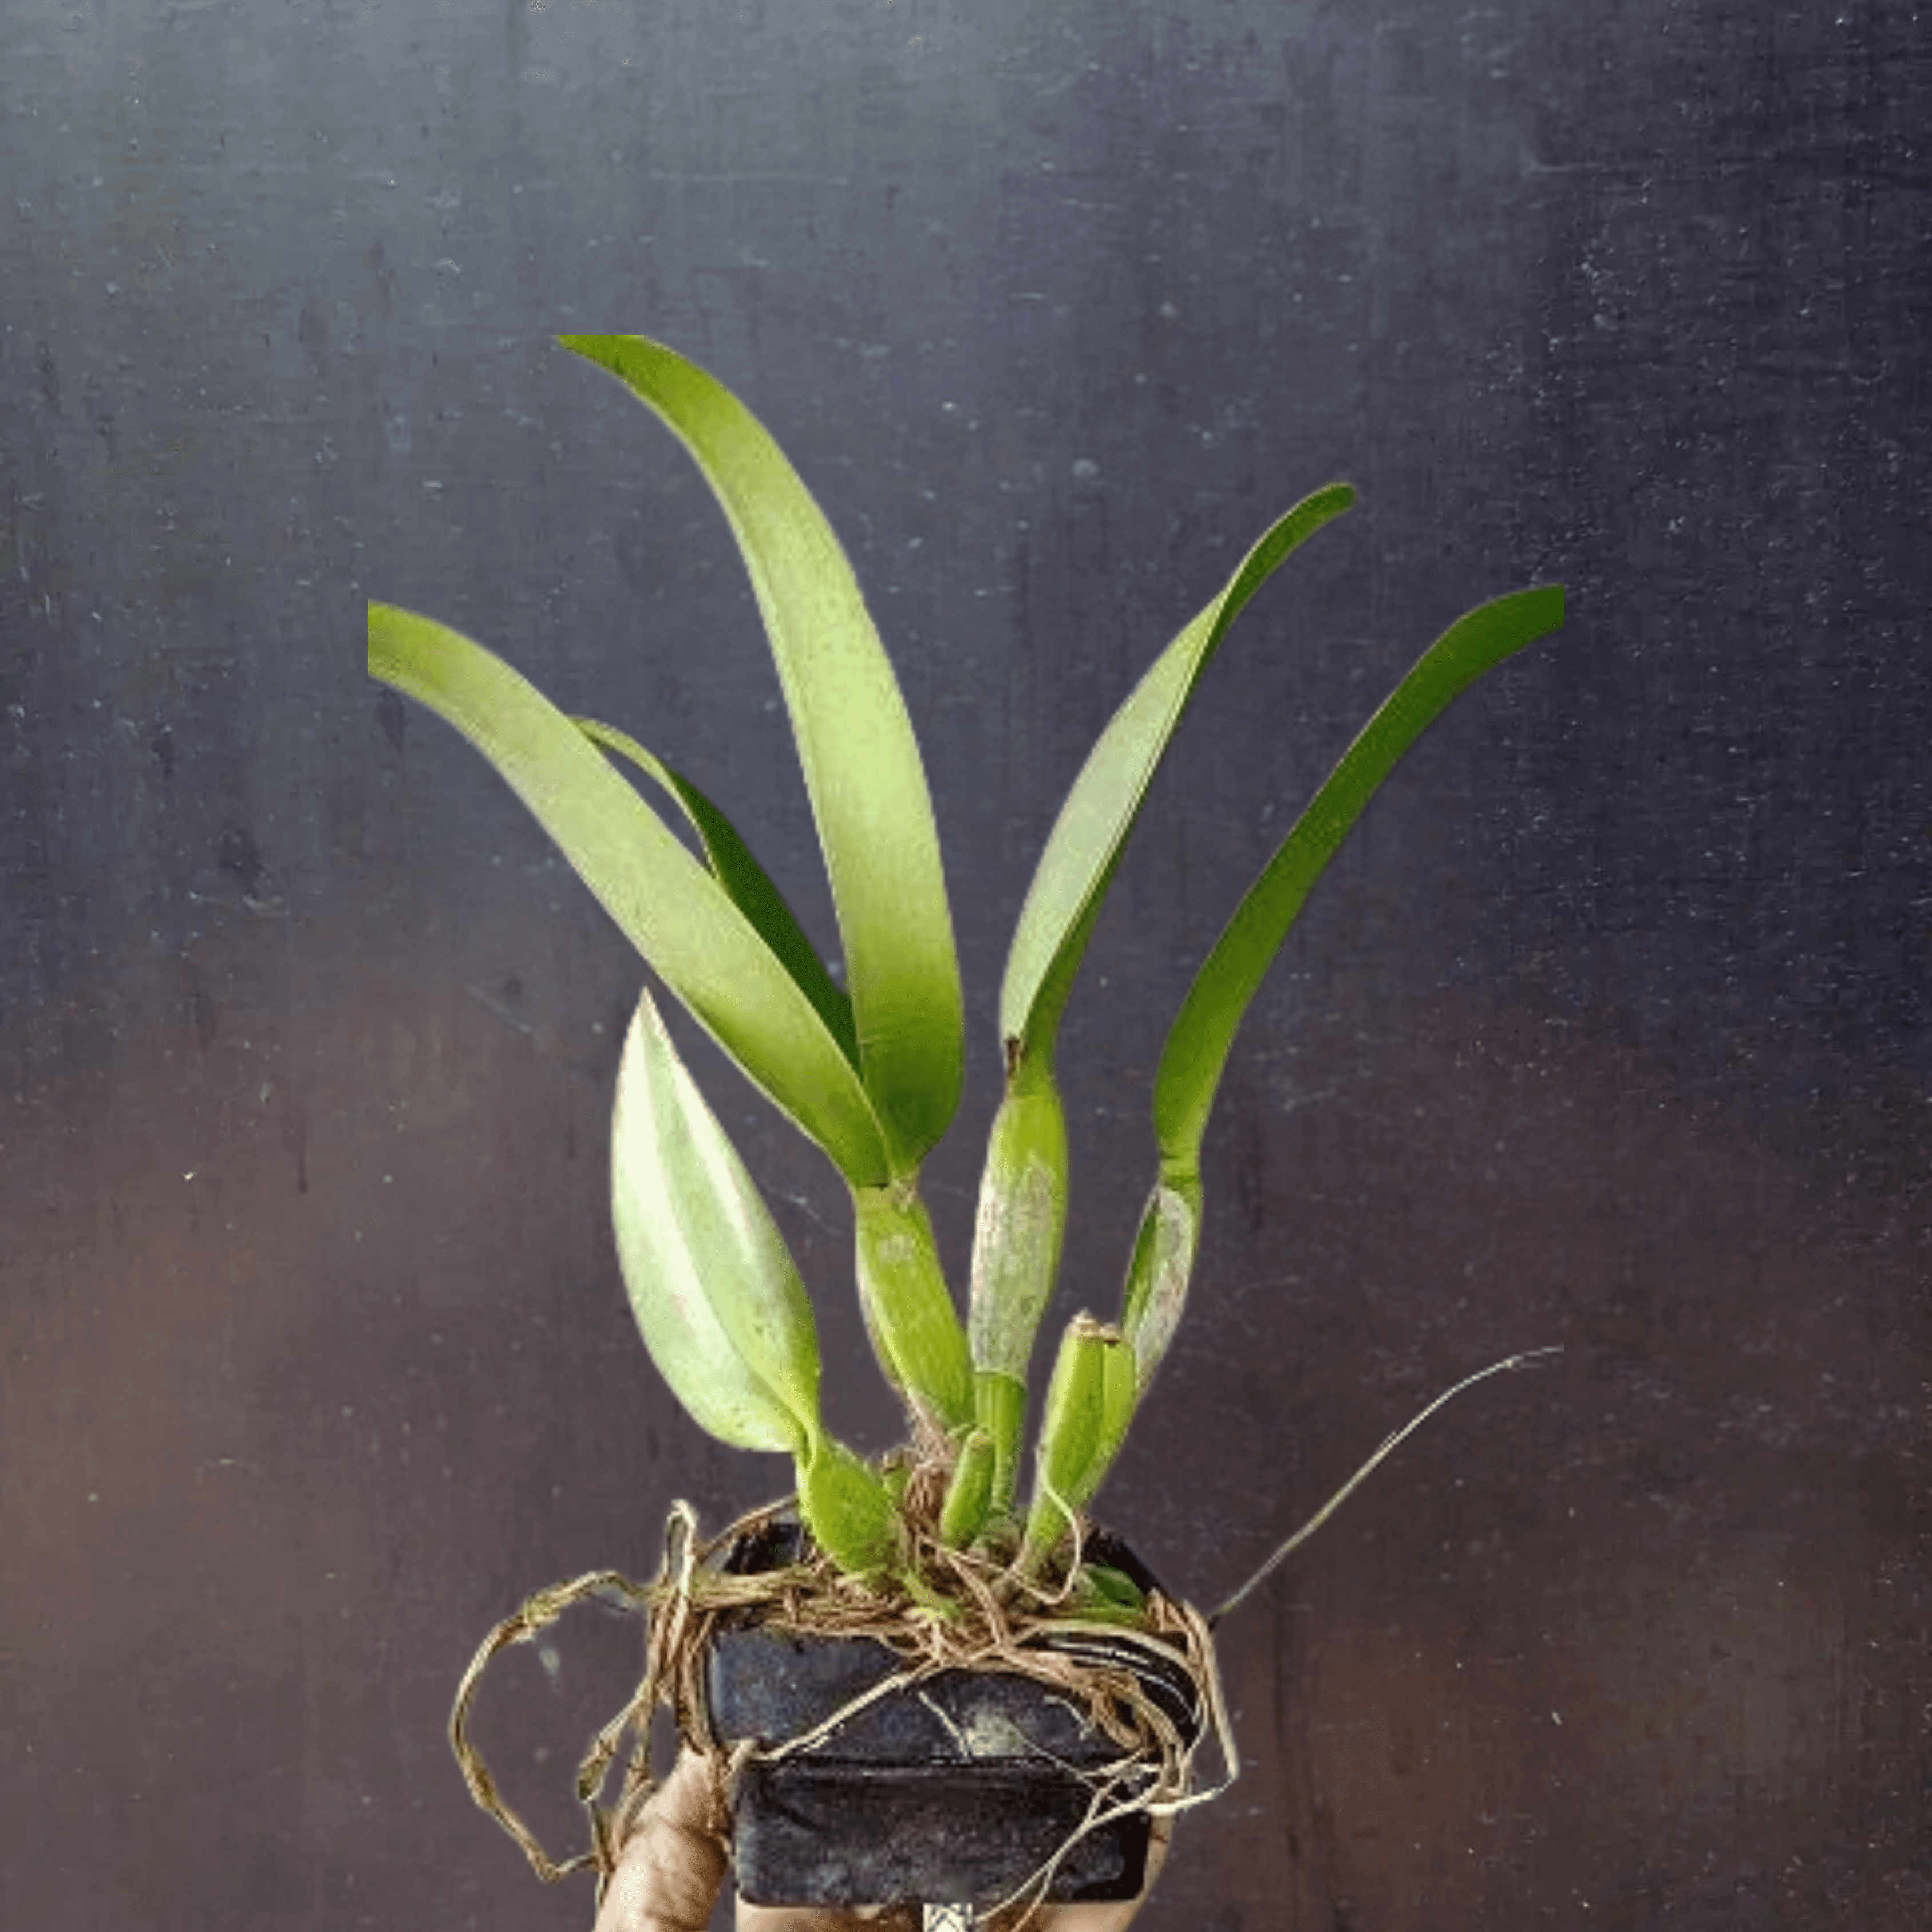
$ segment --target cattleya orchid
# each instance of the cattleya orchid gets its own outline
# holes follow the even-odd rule
[[[425,616],[372,603],[368,629],[370,674],[439,713],[472,742],[518,792],[668,991],[838,1171],[852,1200],[856,1286],[873,1348],[910,1418],[908,1449],[874,1465],[837,1440],[821,1416],[818,1349],[811,1298],[754,1182],[682,1060],[650,992],[641,995],[619,1069],[611,1142],[616,1248],[632,1306],[655,1363],[693,1419],[724,1442],[794,1458],[800,1511],[818,1548],[844,1572],[918,1592],[911,1517],[921,1495],[938,1498],[919,1532],[1029,1582],[1062,1564],[1183,1315],[1202,1223],[1202,1141],[1238,1024],[1313,884],[1384,778],[1448,704],[1484,673],[1562,624],[1562,588],[1538,586],[1488,601],[1450,625],[1373,714],[1290,828],[1201,967],[1167,1037],[1154,1084],[1154,1174],[1113,1322],[1078,1313],[1064,1332],[1047,1384],[1029,1495],[1019,1499],[1030,1360],[1059,1268],[1067,1195],[1068,1136],[1054,1067],[1058,1028],[1098,914],[1154,776],[1205,669],[1241,608],[1288,556],[1355,500],[1341,482],[1306,496],[1264,532],[1224,586],[1155,660],[1094,746],[1046,842],[1011,944],[998,1012],[1006,1084],[984,1167],[963,1322],[918,1193],[920,1169],[957,1108],[964,1061],[962,1004],[950,916],[922,764],[898,688],[846,558],[818,505],[760,422],[716,379],[663,345],[638,336],[567,336],[562,346],[610,374],[678,436],[718,498],[751,574],[797,748],[836,914],[843,974],[829,969],[731,822],[691,781],[613,724],[565,715],[491,651]],[[1117,1601],[1118,1580],[1099,1578],[1083,1600],[1100,1612]],[[695,851],[665,821],[682,818]]]

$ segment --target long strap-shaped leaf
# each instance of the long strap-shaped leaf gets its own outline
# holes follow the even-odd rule
[[[1355,492],[1339,482],[1316,491],[1298,503],[1263,534],[1222,591],[1180,632],[1115,713],[1094,747],[1066,800],[1036,871],[1011,944],[1001,997],[1000,1023],[1010,1058],[1050,1059],[1054,1034],[1096,918],[1144,795],[1205,667],[1240,609],[1288,556],[1320,526],[1351,506]]]
[[[660,344],[638,336],[569,336],[562,345],[610,371],[658,415],[686,445],[724,508],[750,572],[776,663],[830,878],[846,964],[865,1087],[886,1129],[896,1170],[909,1174],[950,1123],[958,1099],[963,1056],[961,990],[935,830],[920,755],[899,691],[844,554],[818,506],[774,442],[746,408],[710,375]]]
[[[1155,1124],[1163,1171],[1192,1171],[1232,1040],[1248,1005],[1314,884],[1373,794],[1406,752],[1456,697],[1488,669],[1562,626],[1564,589],[1548,585],[1502,596],[1465,614],[1432,646],[1369,721],[1305,808],[1240,905],[1196,977],[1166,1042],[1155,1083]]]
[[[777,956],[856,1067],[858,1052],[849,998],[834,981],[781,892],[722,812],[696,786],[623,731],[581,716],[574,722],[592,742],[632,764],[675,800],[700,841],[712,874]]]
[[[482,646],[434,620],[388,605],[369,606],[369,670],[374,676],[433,709],[481,750],[529,806],[579,874],[656,972],[756,1084],[828,1154],[854,1186],[880,1184],[891,1171],[882,1130],[855,1067],[791,974],[723,888],[674,836],[576,724],[511,668]]]

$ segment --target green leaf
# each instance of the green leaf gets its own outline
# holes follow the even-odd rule
[[[709,374],[663,346],[638,336],[569,336],[562,345],[608,370],[657,413],[685,444],[723,506],[750,573],[778,669],[830,878],[847,968],[864,1084],[887,1130],[896,1172],[908,1174],[944,1131],[958,1103],[963,1057],[961,992],[937,838],[920,757],[898,686],[844,554],[817,504],[770,436],[742,404]]]
[[[1144,795],[1205,667],[1239,611],[1270,575],[1310,535],[1354,503],[1354,490],[1339,482],[1312,494],[1276,522],[1254,546],[1227,585],[1178,634],[1114,716],[1090,754],[1061,808],[1031,883],[1010,951],[1001,998],[1000,1028],[1010,1058],[1048,1059],[1060,1016],[1097,914]]]
[[[849,998],[835,982],[779,891],[722,812],[695,786],[627,734],[612,727],[580,716],[574,721],[585,735],[603,749],[624,758],[660,786],[677,803],[703,845],[712,874],[786,968],[856,1068],[857,1063],[856,1042]]]
[[[650,1352],[674,1394],[700,1425],[726,1444],[814,1460],[824,1434],[818,1408],[819,1360],[812,1308],[783,1240],[739,1157],[678,1056],[648,992],[640,998],[620,1066],[612,1127],[612,1208],[618,1258],[633,1311]]]
[[[530,808],[567,860],[655,970],[756,1084],[827,1153],[853,1185],[878,1184],[889,1171],[884,1133],[860,1077],[820,1013],[743,913],[572,720],[494,654],[442,625],[391,606],[370,604],[368,660],[370,675],[435,710],[482,752]]]
[[[1405,753],[1456,697],[1488,670],[1562,626],[1564,596],[1562,586],[1544,586],[1502,596],[1466,614],[1436,641],[1372,717],[1301,814],[1225,929],[1192,983],[1164,1047],[1155,1085],[1155,1122],[1163,1173],[1193,1173],[1218,1083],[1241,1018],[1313,885],[1376,790]]]
[[[1088,1564],[1082,1574],[1085,1582],[1103,1602],[1122,1610],[1138,1612],[1145,1609],[1146,1594],[1133,1579],[1120,1570],[1097,1564]]]
[[[898,1550],[900,1516],[886,1482],[876,1472],[830,1436],[825,1436],[798,1468],[800,1511],[820,1548],[843,1572],[855,1576],[875,1576],[890,1566]]]

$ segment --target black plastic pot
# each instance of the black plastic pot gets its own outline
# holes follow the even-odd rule
[[[794,1756],[747,1764],[735,1790],[734,1859],[740,1896],[755,1904],[832,1907],[930,1903],[992,1906],[1010,1897],[1049,1863],[1088,1818],[1096,1779],[1123,1754],[1061,1690],[1012,1672],[947,1670],[880,1694]],[[705,1677],[712,1739],[728,1750],[747,1738],[766,1748],[808,1735],[903,1668],[903,1660],[874,1639],[806,1636],[754,1622],[724,1626],[713,1637]],[[1043,1896],[1056,1900],[1130,1899],[1143,1888],[1150,1828],[1146,1814],[1138,1812],[1086,1831],[1066,1850]],[[1148,1695],[1189,1736],[1201,1727],[1199,1696],[1189,1673],[1095,1626],[1091,1634],[1045,1641],[1060,1652],[1136,1672]],[[796,1526],[781,1522],[742,1541],[726,1560],[729,1569],[754,1572],[788,1562],[797,1548]],[[1151,1588],[1154,1581],[1122,1544],[1102,1534],[1090,1542],[1090,1554]]]

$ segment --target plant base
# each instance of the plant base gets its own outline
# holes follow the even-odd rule
[[[901,1652],[875,1638],[802,1634],[771,1623],[728,1622],[712,1635],[704,1672],[707,1742],[728,1754],[752,1745],[734,1786],[734,1859],[740,1897],[754,1904],[842,1908],[928,1902],[993,1906],[1023,1893],[1058,1900],[1114,1900],[1136,1898],[1144,1887],[1150,1828],[1148,1811],[1132,1808],[1150,1789],[1159,1764],[1108,1733],[1076,1688],[1024,1674],[1021,1668],[916,1670]],[[1202,1697],[1190,1673],[1177,1660],[1098,1625],[1035,1636],[1022,1647],[1060,1670],[1106,1671],[1190,1742],[1202,1729]],[[796,1526],[777,1523],[734,1549],[726,1566],[744,1570],[778,1566],[796,1550]],[[1129,1552],[1106,1538],[1102,1561],[1145,1576]]]

